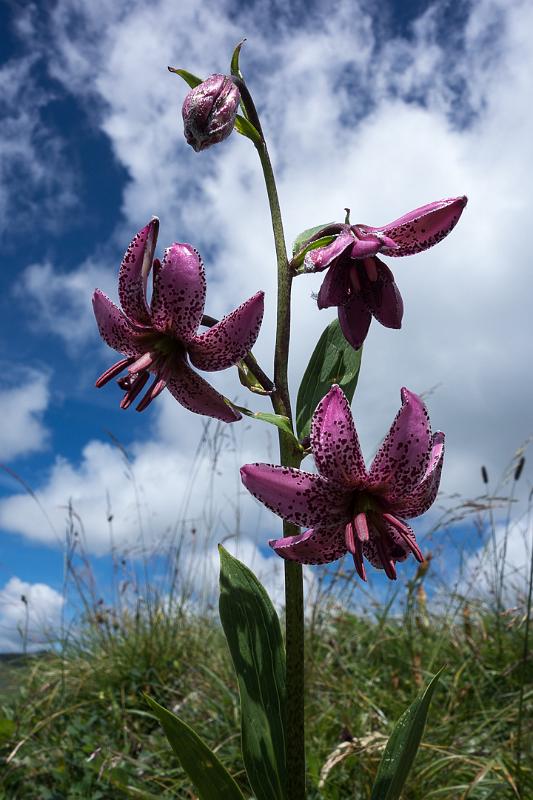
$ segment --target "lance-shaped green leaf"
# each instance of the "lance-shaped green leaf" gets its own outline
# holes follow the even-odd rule
[[[293,257],[297,255],[302,248],[306,241],[315,235],[320,231],[325,228],[335,223],[326,223],[319,225],[303,231],[297,236],[293,244],[292,253]]]
[[[231,73],[233,76],[243,80],[243,76],[240,70],[239,62],[240,54],[241,49],[247,38],[243,38],[236,46],[232,55],[230,67]]]
[[[302,449],[300,443],[293,433],[290,421],[288,417],[268,412],[255,412],[232,403],[232,406],[246,416],[266,422],[275,426],[291,437],[293,443],[298,449]]]
[[[262,395],[268,395],[272,393],[274,389],[266,389],[252,371],[243,358],[237,364],[239,380],[242,385],[254,393]],[[254,363],[256,363],[250,353],[248,357],[252,358]]]
[[[234,127],[237,132],[245,136],[254,142],[254,144],[259,145],[262,143],[262,139],[259,133],[253,124],[247,119],[239,114],[236,117]]]
[[[340,328],[338,320],[334,320],[323,332],[314,350],[305,372],[298,392],[296,412],[296,423],[297,435],[300,440],[309,435],[311,418],[316,407],[320,401],[327,393],[333,384],[338,384],[350,402],[353,398],[359,374],[362,352],[362,348],[356,351],[346,340]]]
[[[306,254],[312,250],[329,245],[336,237],[333,235],[325,235],[313,241],[306,246],[296,251],[290,264],[293,269],[297,270],[303,263]],[[316,232],[321,229],[320,228],[316,229],[310,229]]]
[[[171,67],[169,65],[168,70],[171,72],[178,75],[188,84],[190,88],[194,88],[204,81],[200,78],[185,70]]]
[[[190,726],[181,720],[150,697],[145,695],[146,700],[159,720],[170,744],[180,762],[182,767],[193,783],[200,800],[245,800],[238,786],[230,774],[212,751]]]
[[[427,687],[415,700],[399,719],[388,741],[380,763],[371,796],[371,800],[399,800],[404,785],[418,750],[423,733],[431,700],[442,670],[440,670],[433,678]]]
[[[250,784],[257,800],[284,800],[286,781],[285,734],[286,700],[285,675],[285,655],[279,619],[265,589],[249,569],[219,545],[221,565],[220,580],[220,615],[238,680],[241,704],[241,724],[243,757]]]

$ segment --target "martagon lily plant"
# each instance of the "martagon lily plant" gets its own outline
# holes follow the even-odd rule
[[[239,684],[241,704],[241,743],[246,776],[233,777],[212,750],[181,720],[150,697],[146,698],[201,800],[304,800],[306,792],[304,696],[305,687],[303,578],[302,565],[329,563],[349,554],[359,580],[367,581],[369,564],[395,581],[398,564],[411,557],[423,563],[423,552],[408,521],[424,513],[436,499],[443,464],[444,433],[432,433],[427,410],[419,395],[403,387],[401,408],[370,466],[366,468],[350,407],[359,373],[362,346],[373,316],[388,328],[401,328],[403,302],[391,271],[378,256],[395,257],[416,254],[440,242],[456,225],[467,202],[463,196],[429,203],[380,228],[346,222],[314,226],[297,237],[290,259],[287,252],[275,179],[261,123],[239,65],[241,42],[232,55],[229,75],[215,74],[204,80],[183,69],[170,68],[190,86],[182,108],[185,138],[197,153],[222,142],[235,130],[251,141],[259,155],[270,209],[278,277],[276,337],[272,379],[250,352],[258,336],[263,315],[264,296],[261,290],[218,321],[204,314],[207,282],[201,256],[192,244],[174,242],[159,259],[155,254],[159,224],[155,216],[132,240],[120,265],[118,287],[121,309],[97,289],[92,303],[100,335],[122,357],[95,381],[98,388],[115,379],[123,394],[120,406],[126,410],[144,392],[136,407],[141,412],[166,388],[187,410],[235,424],[243,413],[278,426],[280,464],[246,464],[241,469],[242,482],[256,498],[284,520],[282,534],[269,542],[283,560],[285,573],[285,638],[273,602],[252,572],[220,546],[220,614]],[[294,278],[326,270],[318,298],[318,308],[337,306],[339,319],[327,326],[312,354],[293,409],[288,381],[291,291]],[[403,716],[385,748],[370,800],[398,800],[419,744],[438,674]],[[198,373],[222,371],[237,365],[240,382],[254,392],[269,395],[273,410],[271,414],[234,405]],[[301,461],[312,455],[315,469],[300,470]]]

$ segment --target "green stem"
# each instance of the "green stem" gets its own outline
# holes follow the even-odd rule
[[[286,677],[287,704],[286,751],[287,783],[286,800],[305,800],[304,673],[304,635],[303,580],[302,566],[295,562],[285,561],[286,641],[287,670]],[[275,413],[287,416],[293,422],[288,383],[288,366],[289,350],[292,276],[287,255],[281,213],[275,180],[265,140],[256,146],[263,170],[270,208],[278,271],[277,322],[274,365],[274,390],[271,400]],[[299,467],[302,456],[289,437],[280,430],[279,439],[281,465]],[[296,535],[300,529],[289,523],[283,522],[283,536]],[[250,109],[258,117],[252,102]]]

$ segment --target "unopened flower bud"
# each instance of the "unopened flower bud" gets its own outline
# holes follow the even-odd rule
[[[184,124],[184,131],[187,142],[198,152],[222,141],[230,135],[233,129],[240,100],[240,91],[229,77],[219,74],[214,74],[194,88],[188,93],[183,104],[182,112]]]

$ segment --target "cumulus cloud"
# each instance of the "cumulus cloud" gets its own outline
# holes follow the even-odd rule
[[[29,267],[24,276],[29,293],[50,298],[38,308],[46,327],[67,339],[73,321],[81,316],[77,347],[94,328],[81,307],[81,294],[115,279],[118,259],[134,232],[156,212],[161,218],[161,245],[176,238],[193,240],[206,259],[209,282],[207,312],[219,316],[261,287],[267,291],[267,310],[256,352],[269,368],[273,341],[275,280],[271,230],[263,187],[253,147],[236,135],[214,150],[195,155],[181,138],[178,106],[187,88],[164,70],[168,62],[202,75],[224,68],[235,41],[249,35],[241,60],[258,103],[279,176],[279,189],[288,240],[308,226],[341,218],[345,205],[352,208],[352,221],[380,225],[430,200],[466,193],[471,199],[460,224],[445,242],[428,252],[409,259],[389,259],[405,300],[404,326],[399,333],[374,324],[366,345],[354,409],[365,452],[371,454],[397,411],[401,385],[420,392],[438,386],[428,401],[434,427],[446,430],[448,445],[444,489],[477,494],[481,462],[495,473],[529,431],[533,394],[524,366],[530,361],[532,283],[527,236],[532,195],[525,173],[533,125],[533,110],[522,99],[528,95],[533,56],[527,34],[533,21],[528,3],[486,0],[472,5],[465,19],[451,32],[446,24],[445,4],[434,3],[404,36],[378,26],[371,13],[344,1],[326,15],[318,2],[295,28],[285,10],[272,19],[270,4],[256,4],[235,23],[229,4],[183,3],[178,17],[173,2],[161,0],[156,9],[144,3],[82,3],[77,0],[59,0],[50,15],[48,33],[54,44],[54,77],[94,108],[94,116],[127,174],[120,224],[110,245],[117,255],[100,274],[85,265],[65,275],[46,263]],[[119,533],[126,541],[137,512],[119,455],[108,443],[90,441],[77,464],[57,459],[40,493],[61,527],[64,502],[71,496],[80,508],[93,551],[102,552],[108,547],[102,499],[108,489],[123,520]],[[152,413],[154,442],[131,444],[138,483],[150,498],[153,529],[164,529],[176,523],[176,498],[187,496],[190,454],[204,423],[166,400]],[[297,279],[294,290],[291,383],[296,388],[313,345],[334,312],[319,312],[310,295],[320,286],[320,276]],[[1,505],[1,524],[35,539],[46,534],[19,497],[11,497]],[[267,438],[243,445],[242,461],[260,459],[269,447]],[[228,458],[222,469],[233,488],[220,491],[234,497],[237,459]],[[216,385],[231,396],[237,391],[234,372],[227,372]],[[241,499],[249,521],[258,509],[249,498]],[[57,319],[60,304],[66,324]]]
[[[6,529],[19,532],[31,539],[43,542],[62,541],[71,505],[82,524],[84,543],[91,552],[101,554],[110,551],[112,535],[116,547],[139,552],[145,547],[163,550],[170,540],[193,528],[197,530],[202,543],[245,535],[253,540],[257,537],[257,523],[244,531],[240,506],[242,502],[238,468],[243,461],[251,460],[251,453],[226,431],[223,423],[208,423],[203,438],[198,443],[194,429],[180,436],[180,447],[170,447],[168,441],[155,437],[148,443],[133,444],[127,451],[111,442],[91,441],[84,447],[78,464],[61,457],[57,457],[46,482],[35,494],[39,502],[23,493],[6,498],[0,504],[0,525]],[[107,521],[109,507],[113,512],[112,532]],[[48,523],[44,524],[42,508],[47,510]],[[169,395],[167,403],[174,404]]]
[[[100,262],[92,258],[87,260],[76,269],[68,272],[57,270],[50,261],[28,265],[21,275],[14,291],[14,296],[23,298],[29,314],[29,323],[37,330],[46,330],[60,337],[72,355],[79,353],[80,342],[85,344],[93,335],[96,329],[91,300],[94,289],[100,287],[111,294],[116,291],[109,270]]]
[[[10,379],[18,378],[17,382],[13,385],[0,389],[0,419],[4,420],[0,428],[0,460],[7,462],[21,456],[41,450],[48,445],[49,431],[43,422],[42,417],[48,406],[50,397],[48,375],[34,370],[17,370]]]
[[[76,204],[75,185],[75,175],[71,167],[67,168],[63,139],[60,133],[44,120],[42,112],[54,98],[53,93],[39,84],[34,77],[36,72],[42,74],[42,64],[33,48],[32,54],[7,61],[0,68],[0,112],[3,121],[0,132],[0,235],[9,234],[16,223],[18,231],[27,227],[38,217],[41,226],[46,229],[55,229],[63,212]]]
[[[28,651],[39,650],[49,646],[56,636],[59,628],[63,603],[63,596],[47,584],[25,582],[14,575],[0,591],[0,652],[17,652],[24,649]]]

